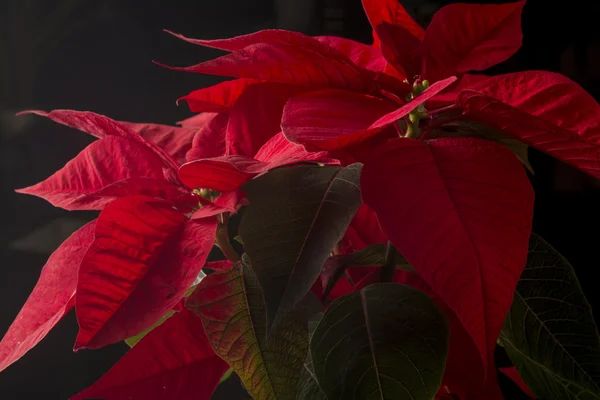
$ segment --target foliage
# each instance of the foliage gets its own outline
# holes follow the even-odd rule
[[[588,304],[570,265],[556,250],[532,232],[534,193],[526,171],[528,146],[539,149],[595,177],[600,178],[600,106],[581,87],[558,74],[536,70],[497,76],[475,74],[511,57],[521,46],[520,18],[524,2],[495,5],[452,4],[442,8],[424,31],[395,0],[362,0],[375,36],[371,46],[336,37],[312,37],[281,30],[266,30],[229,39],[202,40],[176,36],[193,44],[220,49],[229,54],[181,70],[235,78],[182,96],[196,115],[175,126],[121,122],[88,111],[29,111],[93,135],[98,139],[45,181],[18,191],[43,198],[65,210],[99,210],[97,219],[74,233],[50,257],[34,290],[0,344],[0,369],[5,369],[38,343],[67,312],[74,307],[80,329],[74,348],[99,348],[125,339],[134,346],[105,376],[73,399],[209,399],[219,382],[235,371],[253,399],[502,399],[493,354],[500,343],[517,367],[501,369],[525,391],[547,399],[600,399],[600,339]],[[227,260],[207,260],[216,246]]]

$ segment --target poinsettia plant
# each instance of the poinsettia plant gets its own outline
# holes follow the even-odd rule
[[[183,96],[195,116],[175,126],[121,122],[94,113],[66,110],[30,111],[99,138],[52,176],[19,192],[38,196],[65,210],[100,210],[98,217],[71,235],[49,259],[34,290],[0,344],[0,370],[8,367],[35,345],[73,307],[80,327],[74,349],[94,349],[125,340],[132,348],[109,372],[72,399],[209,399],[218,384],[234,372],[254,399],[503,399],[496,377],[501,371],[530,395],[548,399],[600,399],[600,339],[590,309],[571,266],[552,246],[531,232],[534,196],[528,175],[527,147],[532,146],[595,177],[600,177],[600,105],[579,86],[560,74],[537,70],[490,77],[481,72],[513,55],[521,46],[521,2],[496,5],[451,4],[438,11],[424,31],[395,0],[362,0],[373,29],[374,43],[367,45],[337,37],[311,37],[283,30],[269,30],[222,40],[180,39],[229,52],[225,55],[181,70],[236,78]],[[498,346],[503,347],[515,367],[497,369],[493,356]]]

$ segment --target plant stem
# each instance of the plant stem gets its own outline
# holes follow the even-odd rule
[[[226,222],[224,223],[220,222],[217,227],[215,245],[221,250],[223,254],[227,259],[233,263],[235,263],[241,260],[240,256],[235,250],[231,244],[229,237],[228,227]]]
[[[396,251],[390,240],[387,242],[386,251],[384,265],[382,266],[381,277],[381,282],[392,282],[393,280],[394,273],[396,269]]]

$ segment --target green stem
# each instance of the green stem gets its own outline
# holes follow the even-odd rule
[[[235,263],[241,260],[240,256],[235,250],[231,244],[229,238],[229,234],[228,230],[227,223],[222,223],[220,222],[217,227],[215,245],[221,250],[223,254],[227,259],[233,263]]]
[[[384,265],[382,266],[381,277],[381,282],[392,282],[393,280],[394,273],[396,269],[396,251],[394,247],[390,241],[387,242],[386,251]]]

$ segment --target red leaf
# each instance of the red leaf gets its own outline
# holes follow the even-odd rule
[[[526,260],[533,210],[533,191],[521,164],[509,149],[492,142],[465,138],[448,138],[425,142],[401,138],[390,141],[387,146],[365,163],[361,178],[363,200],[377,213],[379,222],[385,234],[431,287],[456,314],[478,348],[484,367],[493,355],[493,349],[511,303],[515,287]]]
[[[239,206],[248,204],[247,199],[245,199],[245,193],[240,190],[236,190],[232,191],[229,191],[222,194],[213,202],[208,202],[205,204],[191,216],[191,219],[196,219],[205,218],[226,212],[235,213],[237,212],[237,207]]]
[[[196,112],[221,112],[226,111],[233,106],[233,105],[243,92],[251,85],[261,81],[250,79],[234,79],[236,80],[226,81],[209,87],[196,90],[178,99],[186,101],[191,111]]]
[[[136,142],[147,147],[158,155],[164,162],[167,167],[177,168],[177,165],[170,155],[156,144],[148,141],[128,127],[124,124],[111,119],[105,116],[86,111],[62,110],[54,110],[48,113],[43,111],[35,110],[20,113],[17,115],[28,114],[34,114],[46,117],[56,122],[82,131],[99,138],[103,138],[109,136],[116,136]]]
[[[184,309],[168,319],[150,332],[115,364],[109,371],[90,387],[70,399],[79,400],[94,398],[101,398],[107,400],[147,400],[188,399],[209,400],[225,371],[230,367],[214,353],[204,331],[202,321],[188,310]]]
[[[263,42],[250,45],[230,54],[189,67],[168,67],[176,70],[241,78],[250,78],[315,87],[333,87],[359,91],[376,91],[376,86],[373,80],[373,72],[358,67],[342,54],[313,38],[298,34],[292,41],[272,44]]]
[[[198,129],[184,128],[158,124],[144,123],[120,122],[123,125],[136,132],[148,141],[154,143],[164,150],[179,164],[185,163],[185,154],[190,150],[192,141]]]
[[[380,41],[375,30],[377,26],[385,22],[393,25],[397,25],[405,29],[418,39],[422,40],[425,34],[424,30],[417,23],[405,10],[398,0],[362,0],[363,7],[373,29],[373,33],[375,41],[374,45],[378,46]]]
[[[197,198],[187,189],[181,186],[175,185],[167,180],[141,177],[134,177],[121,180],[113,183],[105,187],[94,193],[96,197],[109,198],[105,201],[111,201],[115,198],[133,195],[141,195],[168,200],[181,210],[185,210],[197,204]]]
[[[180,39],[192,44],[228,51],[239,51],[249,46],[262,43],[269,44],[295,44],[300,45],[308,43],[314,39],[301,33],[286,30],[276,29],[268,29],[252,33],[224,39],[214,39],[210,40],[189,38],[182,35],[166,30],[165,31]]]
[[[321,42],[328,45],[343,54],[355,64],[360,67],[376,72],[385,72],[387,61],[382,57],[381,49],[348,39],[334,36],[321,36],[315,38]]]
[[[330,165],[336,165],[340,163],[337,160],[330,158],[328,153],[324,151],[310,152],[306,151],[303,146],[290,142],[281,131],[264,144],[255,155],[255,159],[259,161],[271,163],[271,169],[277,167],[304,161],[312,161]]]
[[[468,4],[458,3],[445,6],[436,13],[427,29],[423,42],[425,53],[425,78],[432,80],[438,80],[453,75],[467,72],[484,70],[509,58],[519,49],[522,43],[521,20],[521,14],[525,1],[520,1],[515,3],[501,4]]]
[[[363,203],[359,208],[352,221],[351,222],[349,227],[342,242],[342,251],[345,254],[361,250],[367,246],[379,243],[386,243],[387,240],[381,229],[377,220],[377,216],[373,210]]]
[[[204,267],[205,268],[211,269],[216,271],[225,270],[230,268],[234,265],[228,260],[217,260],[219,261],[215,261],[207,262]]]
[[[509,378],[526,394],[531,398],[534,399],[536,398],[535,394],[531,390],[524,381],[516,368],[517,367],[507,367],[503,368],[499,368],[499,371],[505,375]]]
[[[288,139],[293,142],[327,150],[339,149],[365,140],[407,115],[420,104],[426,101],[454,82],[457,78],[451,77],[442,81],[436,82],[414,99],[397,108],[389,101],[367,95],[331,89],[301,94],[290,99],[285,106],[281,123],[282,130]]]
[[[48,332],[52,329],[73,306],[73,298],[75,294],[79,265],[94,237],[95,221],[92,221],[75,232],[67,239],[61,245],[49,258],[42,270],[39,280],[15,320],[11,325],[0,343],[0,371],[5,369],[20,358],[44,338]]]
[[[202,123],[193,139],[191,148],[186,155],[186,161],[192,161],[198,159],[222,156],[226,153],[226,132],[229,119],[229,112],[221,112],[223,113],[213,114],[205,113],[193,118],[194,122],[187,121],[186,123]],[[206,115],[204,114],[209,114],[209,118],[204,119],[200,122],[198,117]]]
[[[290,97],[300,93],[303,89],[295,86],[269,82],[249,86],[235,103],[231,109],[227,128],[226,147],[228,155],[243,155],[253,157],[260,148],[264,144],[276,134],[281,131],[281,118],[284,106]]]
[[[116,200],[108,205],[101,213],[96,224],[95,240],[81,264],[76,299],[76,311],[80,328],[75,348],[98,348],[135,335],[156,322],[181,299],[200,271],[213,244],[217,221],[210,219],[188,222],[184,216],[172,208],[168,203],[142,196],[134,196]]]
[[[252,168],[258,169],[260,171],[264,164],[249,157],[233,155],[192,161],[183,165],[179,170],[179,177],[189,188],[205,188],[224,192],[236,190],[253,176],[255,172]]]
[[[381,51],[386,60],[407,79],[413,80],[415,75],[419,75],[422,71],[421,70],[423,48],[421,40],[412,35],[410,32],[401,26],[389,24],[385,22],[377,26],[375,30],[381,41]]]
[[[290,99],[285,106],[280,127],[289,141],[327,150],[338,149],[363,140],[375,134],[377,130],[370,131],[369,128],[373,122],[393,111],[395,107],[392,103],[376,97],[347,91],[327,89],[319,91],[301,94]]]
[[[185,119],[177,122],[177,125],[187,128],[193,128],[202,127],[217,115],[217,113],[204,112]]]
[[[184,164],[179,170],[179,178],[190,188],[207,188],[223,192],[236,190],[249,180],[256,176],[278,167],[304,162],[319,162],[327,164],[340,164],[337,160],[329,158],[326,152],[308,152],[298,145],[290,142],[280,133],[271,138],[258,152],[255,159],[238,155],[234,155],[204,159],[194,161]]]
[[[494,127],[528,144],[597,178],[600,178],[600,107],[593,97],[578,85],[560,74],[541,71],[529,71],[498,76],[472,86],[474,91],[464,91],[459,97],[457,105],[467,117]]]
[[[60,170],[45,180],[35,185],[20,190],[16,192],[34,195],[45,199],[55,206],[70,210],[85,210],[102,209],[114,197],[100,197],[97,192],[110,185],[125,179],[143,177],[155,180],[164,180],[163,173],[163,164],[156,154],[138,143],[116,136],[107,136],[100,140],[93,142]],[[121,188],[120,195],[130,195],[138,193],[138,188],[125,186]]]

